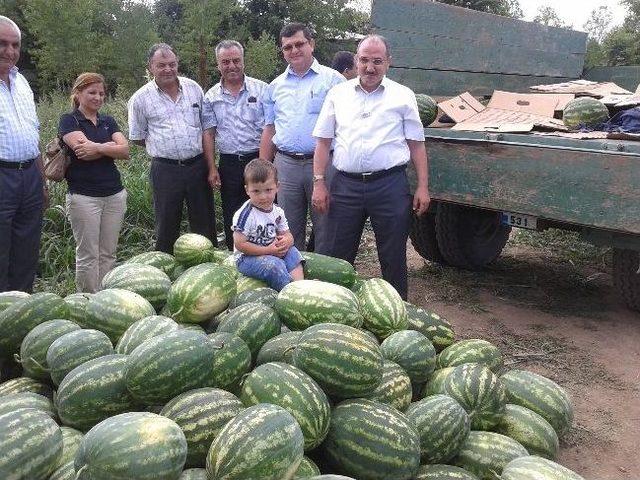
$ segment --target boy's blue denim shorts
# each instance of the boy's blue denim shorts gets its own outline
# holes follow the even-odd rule
[[[251,255],[242,255],[236,260],[236,265],[239,272],[248,277],[254,278],[265,281],[269,287],[279,291],[293,280],[289,272],[298,266],[304,261],[302,256],[296,247],[292,246],[283,258],[270,255],[253,256]]]

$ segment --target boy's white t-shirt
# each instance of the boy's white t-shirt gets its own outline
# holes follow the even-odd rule
[[[247,237],[248,241],[256,245],[265,246],[269,245],[275,240],[277,235],[281,234],[289,229],[288,224],[283,209],[274,203],[272,207],[271,211],[267,212],[256,207],[251,204],[249,199],[234,213],[232,224],[232,230],[240,232]],[[238,257],[243,254],[234,247],[234,254]]]

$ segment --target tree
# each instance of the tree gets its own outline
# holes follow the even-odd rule
[[[561,20],[554,8],[550,6],[542,6],[538,8],[536,15],[533,19],[533,22],[539,23],[548,26],[553,27],[566,28],[570,28],[573,26]]]
[[[282,68],[279,51],[276,45],[274,37],[266,32],[263,32],[257,40],[249,39],[246,45],[245,52],[245,65],[246,73],[251,76],[267,82],[270,82]]]
[[[589,18],[583,26],[584,30],[589,34],[589,38],[594,40],[600,44],[604,39],[611,27],[611,23],[613,18],[613,14],[608,6],[600,6],[592,11]]]
[[[442,3],[480,11],[494,14],[516,18],[521,18],[523,13],[518,0],[436,0]]]

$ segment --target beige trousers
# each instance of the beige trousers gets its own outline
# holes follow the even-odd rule
[[[105,197],[94,197],[77,194],[67,194],[66,199],[67,214],[70,220],[76,245],[76,281],[77,291],[93,293],[99,290],[102,279],[115,265],[118,240],[126,209],[127,192],[123,189],[120,193]]]

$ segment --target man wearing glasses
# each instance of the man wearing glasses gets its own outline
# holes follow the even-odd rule
[[[335,240],[330,254],[354,263],[365,221],[369,216],[374,231],[382,275],[399,293],[403,299],[407,299],[407,279],[406,248],[411,218],[411,206],[417,216],[426,212],[429,202],[426,153],[423,127],[420,120],[415,95],[411,90],[387,78],[391,57],[387,41],[379,35],[369,35],[359,43],[356,59],[358,77],[335,88],[328,94],[313,133],[317,140],[314,162],[314,177],[321,177],[330,161],[331,144],[335,141],[333,164],[337,171],[330,188],[321,180],[314,183],[313,206],[319,212],[328,212],[329,220],[335,229]],[[417,177],[417,187],[412,200],[405,168],[409,161],[413,162]]]
[[[301,22],[285,25],[280,34],[281,50],[288,65],[285,71],[268,85],[264,97],[265,124],[260,145],[260,157],[267,160],[273,160],[278,172],[280,183],[277,203],[284,209],[296,247],[300,250],[305,248],[306,223],[314,182],[321,178],[313,176],[313,154],[316,142],[312,132],[328,91],[335,85],[345,81],[344,77],[331,68],[321,65],[313,56],[315,44],[311,30]],[[315,234],[315,252],[328,254],[332,241],[331,227],[327,223],[327,214],[311,210],[311,217]],[[327,181],[331,175],[331,169],[326,169]]]

